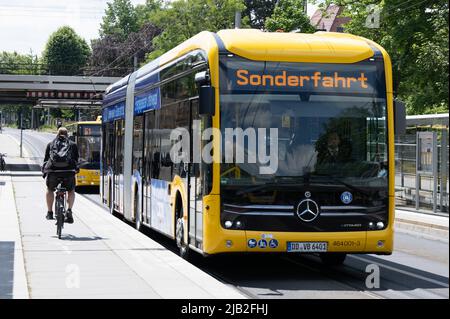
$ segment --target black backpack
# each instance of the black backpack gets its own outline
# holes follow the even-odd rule
[[[69,169],[72,165],[72,151],[70,142],[67,138],[63,137],[59,137],[52,142],[50,146],[49,156],[51,167],[59,169]]]

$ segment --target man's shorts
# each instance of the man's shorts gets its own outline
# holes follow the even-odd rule
[[[47,176],[46,180],[46,184],[49,190],[53,192],[55,191],[61,179],[62,183],[62,187],[64,187],[69,192],[75,189],[76,182],[75,179],[75,174],[69,174],[71,175],[60,173],[49,173]]]

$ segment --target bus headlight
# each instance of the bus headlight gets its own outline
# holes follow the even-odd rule
[[[231,228],[233,223],[230,221],[225,221],[224,225],[225,225],[226,228]]]
[[[242,223],[240,221],[236,221],[235,226],[236,224],[236,228],[241,228],[242,227]]]
[[[377,222],[376,226],[377,226],[378,229],[380,229],[384,228],[384,223],[382,222]]]

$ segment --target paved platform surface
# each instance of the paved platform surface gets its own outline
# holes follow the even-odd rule
[[[14,189],[17,206],[30,298],[226,298],[243,298],[244,296],[235,289],[221,282],[172,253],[153,240],[111,215],[97,205],[78,195],[74,211],[75,224],[65,226],[62,240],[56,238],[54,221],[45,221],[44,186],[42,177],[14,177],[12,183]]]

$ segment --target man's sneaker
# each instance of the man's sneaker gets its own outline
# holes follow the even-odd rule
[[[52,220],[53,218],[53,212],[49,211],[48,210],[46,217],[47,220]]]
[[[71,210],[67,210],[65,219],[65,223],[72,224],[74,222],[72,212]]]

